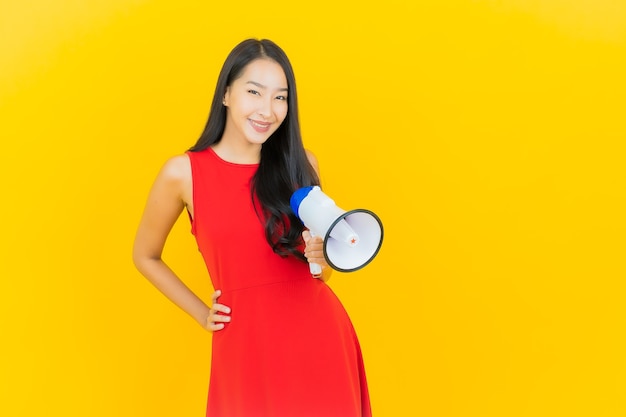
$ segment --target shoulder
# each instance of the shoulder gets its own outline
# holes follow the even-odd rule
[[[184,177],[191,172],[191,163],[187,154],[173,156],[166,160],[161,170],[165,175],[173,177]]]
[[[305,151],[307,158],[309,162],[319,176],[319,166],[317,158],[313,152],[308,149],[305,149]]]
[[[187,154],[182,154],[171,157],[165,161],[161,169],[161,175],[166,178],[172,180],[185,180],[191,177],[191,163],[189,158]]]
[[[163,197],[170,196],[174,196],[178,199],[180,199],[186,204],[190,204],[192,193],[192,176],[191,163],[189,157],[185,154],[172,156],[164,162],[158,174],[153,187],[155,191],[159,193]]]

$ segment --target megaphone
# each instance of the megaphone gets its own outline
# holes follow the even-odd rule
[[[335,202],[320,190],[320,186],[311,186],[298,189],[291,196],[290,203],[292,210],[313,235],[323,236],[323,254],[329,266],[334,269],[341,272],[352,272],[362,268],[372,261],[379,251],[383,238],[383,229],[382,222],[376,214],[366,209],[357,209],[346,211],[336,206]],[[321,275],[321,266],[311,262],[310,268],[312,275]]]

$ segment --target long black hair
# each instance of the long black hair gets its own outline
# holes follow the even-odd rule
[[[189,151],[201,151],[221,140],[226,125],[226,107],[221,104],[228,87],[241,75],[248,64],[257,59],[271,59],[281,66],[286,76],[288,87],[288,111],[285,119],[279,127],[262,146],[259,166],[252,180],[252,199],[258,198],[261,208],[259,215],[265,223],[265,237],[275,253],[285,257],[291,254],[302,260],[306,260],[298,248],[304,226],[291,209],[289,201],[293,192],[300,187],[320,184],[319,178],[308,160],[302,141],[298,114],[297,95],[294,73],[290,62],[284,51],[280,47],[270,40],[247,39],[238,44],[227,57],[219,75],[207,123],[199,139]]]

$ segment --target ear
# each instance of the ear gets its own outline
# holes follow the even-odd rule
[[[230,87],[228,87],[227,86],[226,91],[224,94],[222,104],[226,107],[228,107],[230,92]]]

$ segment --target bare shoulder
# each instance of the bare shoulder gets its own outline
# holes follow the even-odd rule
[[[166,193],[162,195],[174,196],[182,201],[185,205],[190,206],[192,198],[192,172],[190,158],[185,154],[171,157],[165,161],[155,181],[154,189]]]
[[[314,153],[308,149],[305,149],[306,155],[309,162],[312,166],[318,175],[319,175],[319,166],[318,161]]]
[[[160,175],[165,181],[183,182],[183,183],[191,180],[191,164],[189,158],[186,154],[180,154],[172,157],[165,161],[161,169]]]

